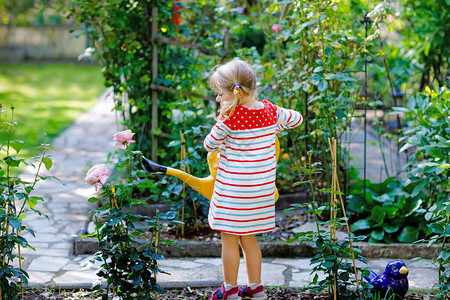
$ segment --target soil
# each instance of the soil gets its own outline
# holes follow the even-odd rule
[[[52,290],[28,290],[24,298],[26,300],[45,300],[76,300],[80,299],[91,300],[98,300],[102,298],[98,296],[91,295],[89,291],[71,290],[58,291]],[[269,300],[329,300],[327,293],[316,293],[288,288],[270,288],[265,290]],[[210,288],[202,288],[198,289],[186,288],[185,289],[171,290],[167,290],[165,295],[158,295],[158,300],[170,300],[174,299],[195,300],[209,300],[214,289]],[[409,293],[404,300],[433,300],[435,298],[424,293]]]
[[[270,241],[274,240],[281,241],[286,241],[295,236],[295,232],[291,231],[308,221],[304,212],[294,212],[292,213],[285,213],[276,218],[276,227],[273,231],[262,233],[257,235],[257,239],[261,241]],[[214,241],[220,240],[220,232],[211,230],[208,224],[200,224],[198,230],[194,229],[185,231],[183,236],[181,233],[181,229],[179,226],[175,228],[170,228],[161,234],[161,238],[166,238],[174,240],[181,240]]]

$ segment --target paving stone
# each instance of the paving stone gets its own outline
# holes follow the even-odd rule
[[[71,260],[67,257],[62,257],[44,256],[40,256],[32,261],[30,265],[28,266],[27,270],[33,271],[37,271],[56,272],[58,271],[70,261]]]
[[[408,278],[409,284],[410,289],[424,289],[428,290],[432,288],[434,284],[438,283],[438,270],[436,269],[424,268],[415,268],[409,270]]]
[[[194,260],[194,262],[195,262],[208,265],[221,266],[222,264],[222,259],[220,258],[199,258]]]
[[[72,258],[73,261],[75,262],[79,262],[83,261],[88,260],[93,256],[89,254],[80,254],[82,255],[78,255]]]
[[[65,271],[80,271],[80,265],[75,263],[69,263],[63,267],[62,270]]]
[[[285,281],[283,273],[286,269],[286,266],[281,265],[277,264],[273,264],[268,262],[263,262],[261,270],[261,282],[265,285],[271,286],[284,285]],[[239,268],[238,279],[238,283],[242,284],[247,283],[247,272],[245,262],[241,260]]]
[[[41,229],[45,230],[45,228],[50,228],[54,227],[51,225],[55,223],[43,218],[40,219],[36,219],[32,220],[25,219],[25,222],[24,222],[27,227],[31,228],[35,231],[37,231]]]
[[[262,273],[261,280],[264,285],[272,286],[283,285],[285,284],[285,281],[283,273],[286,269],[286,267],[281,265],[269,263],[264,263],[263,261],[262,266]]]
[[[52,225],[54,224],[48,224],[48,225],[40,227],[34,227],[36,226],[30,227],[34,230],[35,234],[45,233],[49,233],[54,234],[58,232],[60,230]]]
[[[298,288],[302,288],[306,287],[312,282],[315,275],[315,274],[310,275],[310,272],[293,272],[292,275],[292,279],[288,284],[289,287]],[[319,273],[319,280],[325,279],[324,275]]]
[[[300,269],[305,270],[312,269],[312,267],[310,264],[310,259],[308,258],[295,259],[281,258],[277,258],[272,261],[272,263],[276,264],[280,264],[284,265],[289,266],[295,269]]]
[[[29,286],[40,285],[50,282],[55,275],[54,273],[45,272],[33,271],[28,271],[29,279]]]
[[[38,240],[35,239],[37,238],[32,237],[32,239],[30,240],[27,239],[30,244],[33,248],[47,248],[51,245],[50,244],[46,242],[42,242]]]
[[[94,257],[90,256],[88,257],[87,257],[82,260],[78,261],[78,262],[74,260],[74,263],[77,263],[80,269],[84,270],[91,269],[96,270],[100,269],[103,262],[99,261],[95,261],[93,262],[90,260]]]
[[[182,269],[191,269],[198,268],[204,265],[200,264],[202,263],[198,263],[190,261],[179,259],[168,259],[166,260],[162,260],[158,261],[158,265],[161,269],[168,270],[172,270],[181,268]]]
[[[437,267],[431,263],[431,262],[419,260],[410,260],[412,261],[408,261],[406,266],[409,268],[431,268],[435,269]],[[406,265],[406,262],[405,263]]]
[[[86,201],[92,196],[95,190],[93,187],[88,187],[84,188],[78,187],[73,191],[75,195],[83,197],[83,199],[86,199]]]
[[[56,234],[38,233],[40,234],[36,234],[36,240],[38,240],[41,242],[45,242],[49,243],[57,241],[58,242],[70,241],[71,239],[70,235],[66,234]],[[34,242],[29,240],[30,244]]]
[[[32,249],[27,249],[27,252],[24,252],[24,255],[30,254],[33,255],[41,255],[59,257],[69,257],[67,256],[71,255],[72,251],[71,249],[62,249],[44,248],[36,248],[36,251],[30,250]]]
[[[72,249],[73,247],[73,243],[71,242],[55,242],[57,243],[52,243],[51,246],[52,249]]]
[[[57,276],[52,280],[56,284],[60,284],[64,285],[76,283],[80,285],[92,285],[92,283],[99,279],[94,270],[90,270],[86,271],[68,271],[59,276]]]
[[[166,271],[171,275],[163,274],[158,274],[157,277],[158,281],[163,282],[180,282],[187,283],[193,281],[198,281],[211,280],[218,281],[222,282],[223,280],[221,267],[213,266],[215,267],[196,269],[174,269]],[[164,270],[166,268],[160,268]]]

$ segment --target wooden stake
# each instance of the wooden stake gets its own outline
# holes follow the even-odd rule
[[[186,157],[187,157],[185,145],[185,139],[183,134],[181,130],[180,132],[181,142],[181,155],[180,153],[181,167],[182,171],[185,172],[186,170]],[[186,186],[185,182],[183,182],[182,204],[181,214],[182,214],[181,222],[182,220],[181,229],[181,234],[184,238],[184,224],[185,208],[186,190],[185,192]]]
[[[6,229],[5,234],[8,235],[9,229],[9,217],[7,217],[6,220]],[[2,266],[5,266],[6,262],[6,254],[7,253],[3,254],[2,262]],[[8,209],[7,211],[9,215],[11,211],[10,208],[10,207],[8,204]]]
[[[158,44],[155,39],[156,39],[158,31],[157,16],[158,18],[158,7],[152,7],[152,25],[151,29],[152,47],[152,84],[156,84],[156,80],[158,75]],[[157,155],[156,155],[158,147],[158,137],[155,133],[158,127],[158,92],[156,89],[152,89],[151,93],[152,105],[152,149],[151,156],[153,161],[157,163]]]
[[[21,248],[19,244],[18,246],[18,252],[19,264],[19,268],[22,269],[21,251]],[[24,290],[23,281],[24,280],[20,279],[21,285],[21,295],[23,299],[24,297]],[[16,232],[18,238],[19,236],[19,230],[17,228]],[[16,207],[16,203],[14,198],[13,203],[14,207]]]
[[[345,220],[347,232],[349,237],[349,242],[351,249],[352,258],[355,277],[357,289],[360,296],[362,298],[361,290],[360,292],[359,288],[359,284],[356,266],[355,255],[353,249],[353,244],[351,236],[350,228],[348,222],[346,214],[345,207],[341,191],[337,174],[337,167],[336,169],[337,163],[337,142],[334,137],[332,144],[329,138],[328,140],[329,144],[333,162],[332,175],[332,190],[337,192],[341,205],[341,206]],[[335,297],[336,295],[336,289],[335,291]],[[332,196],[334,193],[332,192]],[[334,203],[334,197],[333,200]]]
[[[158,251],[159,239],[159,211],[157,208],[156,213],[156,232],[155,249],[155,255]],[[155,296],[155,300],[158,300],[158,294],[156,291]],[[157,274],[155,271],[155,282],[157,282]]]

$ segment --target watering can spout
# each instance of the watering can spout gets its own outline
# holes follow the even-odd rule
[[[207,156],[207,160],[210,173],[208,177],[203,178],[199,178],[180,170],[168,167],[162,166],[154,162],[143,156],[141,162],[143,169],[149,173],[161,173],[177,177],[178,178],[190,186],[202,195],[208,199],[211,200],[213,194],[214,186],[217,174],[217,168],[219,160],[220,150],[215,151],[217,152],[209,152]],[[279,142],[276,137],[276,160],[278,161],[280,150]],[[275,201],[278,201],[279,194],[277,189],[275,186]]]
[[[202,195],[208,199],[211,200],[214,188],[215,176],[211,175],[205,178],[199,178],[185,172],[172,168],[159,165],[154,162],[143,156],[142,157],[142,161],[141,163],[145,171],[149,173],[161,173],[177,177],[178,178],[190,186]],[[217,168],[215,174],[217,173]]]
[[[157,164],[149,159],[145,158],[147,157],[142,156],[142,160],[141,162],[142,166],[146,172],[151,173],[160,173],[166,174],[168,168]]]

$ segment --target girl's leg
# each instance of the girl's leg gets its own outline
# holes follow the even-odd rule
[[[231,284],[232,286],[236,286],[240,260],[239,245],[239,236],[225,233],[222,233],[222,262],[223,272],[225,284]]]
[[[246,235],[244,236],[240,236],[240,242],[243,250],[248,276],[248,283],[250,284],[254,283],[259,284],[261,281],[261,271],[262,257],[260,247],[256,239],[255,235]]]

